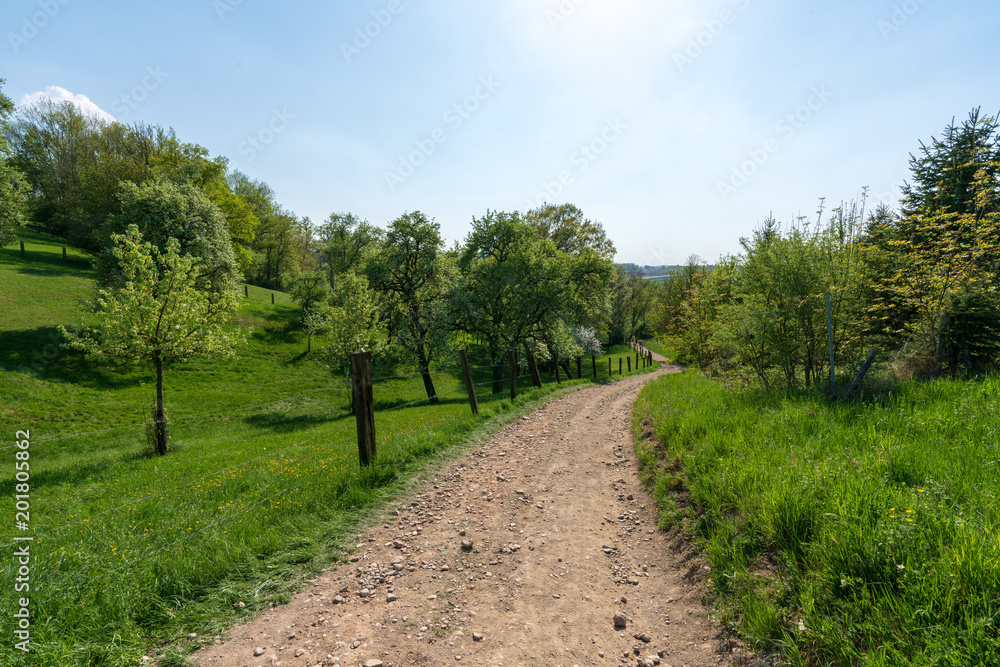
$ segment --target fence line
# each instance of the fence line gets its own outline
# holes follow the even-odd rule
[[[176,491],[221,474],[242,468],[257,461],[279,455],[332,433],[331,430],[320,433],[288,446],[196,478],[169,488],[142,497],[114,508],[101,511],[86,518],[62,525],[35,536],[37,539],[84,523],[88,523],[97,518]],[[189,421],[195,419],[207,419],[269,406],[325,391],[338,385],[328,385],[325,387],[301,394],[249,407],[209,414],[174,419],[170,422]],[[51,438],[37,441],[39,443],[50,442],[146,426],[146,423]],[[375,411],[375,414],[381,414],[414,406],[429,401],[426,396],[415,401],[402,405]],[[266,499],[226,518],[208,525],[203,529],[195,532],[200,532],[251,509],[268,500]],[[401,376],[384,376],[378,379],[409,378],[421,376],[422,372]],[[446,396],[466,390],[464,385],[436,397]],[[473,384],[473,387],[495,385],[493,379]],[[17,542],[0,546],[0,551],[17,545]],[[478,366],[472,368],[489,368],[506,367],[506,365]],[[516,376],[515,381],[531,377],[530,373]],[[457,417],[447,423],[451,423],[465,417]],[[149,554],[131,562],[137,562],[149,556]]]
[[[106,510],[77,521],[54,528],[35,536],[37,538],[71,527],[79,525],[106,514],[118,511],[144,501],[164,495],[226,472],[241,468],[261,459],[278,455],[324,436],[331,434],[334,430],[329,430],[275,451],[266,453],[238,464],[224,468],[164,490],[151,494],[114,508]],[[376,410],[374,414],[382,414],[426,402],[428,397],[424,397],[413,402],[398,406]],[[17,545],[17,543],[11,543],[0,546],[0,551]],[[438,396],[448,395],[460,391],[464,391],[464,387],[459,388]],[[492,384],[490,382],[480,384]]]

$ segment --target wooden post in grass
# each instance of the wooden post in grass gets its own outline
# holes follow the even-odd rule
[[[478,404],[472,375],[469,363],[467,349],[460,349],[459,354],[463,371],[463,375],[465,382],[471,408],[473,415],[479,416]]]
[[[275,297],[273,291],[271,294],[271,304],[274,305],[275,301]]]
[[[612,359],[609,355],[608,361],[609,367],[609,378],[613,377],[612,368]]]
[[[846,400],[850,400],[860,387],[864,378],[868,372],[878,353],[878,349],[874,349],[870,354],[864,363],[856,377],[852,383],[844,397]]]
[[[592,355],[593,372],[593,376],[596,380],[597,376],[597,372],[596,355]]]
[[[22,258],[26,257],[25,256],[25,246],[23,241],[20,241],[20,253]]]
[[[828,324],[828,333],[829,345],[830,365],[831,397],[836,398],[837,391],[836,386],[834,348],[834,338],[832,320],[831,295],[828,291],[825,296],[826,300],[826,305]]]
[[[619,357],[619,376],[622,376],[623,372],[623,361],[621,357]]]
[[[377,454],[376,448],[373,401],[372,359],[371,352],[362,351],[351,355],[351,371],[353,383],[353,394],[355,407],[360,464],[365,467],[374,463]]]
[[[67,258],[67,252],[65,247],[62,247],[62,262],[65,263]]]
[[[248,286],[246,285],[244,286],[245,298],[248,298]]]
[[[517,365],[515,351],[513,350],[509,350],[509,360],[510,382],[510,397],[513,401],[517,396]]]
[[[553,350],[552,354],[553,362],[555,369],[556,378],[557,384],[561,384],[561,374],[558,359],[558,354]]]
[[[534,354],[528,350],[527,355],[528,363],[533,385],[538,388],[542,387],[542,383]]]
[[[631,363],[631,356],[630,356],[625,360],[627,361],[628,371],[630,373],[632,372]]]

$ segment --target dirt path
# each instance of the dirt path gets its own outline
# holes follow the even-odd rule
[[[682,666],[732,664],[736,656],[725,651],[718,627],[707,619],[700,582],[707,576],[700,562],[656,528],[652,499],[639,485],[630,425],[632,404],[641,386],[655,376],[674,370],[665,368],[656,373],[583,389],[505,427],[489,443],[445,465],[406,503],[390,510],[392,521],[361,536],[351,562],[323,574],[313,586],[254,622],[231,629],[231,637],[194,655],[201,667],[310,667],[328,665],[400,667],[414,665],[613,665],[631,663]],[[615,614],[624,614],[626,627],[615,627]]]

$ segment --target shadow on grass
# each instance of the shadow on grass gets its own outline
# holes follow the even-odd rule
[[[66,349],[64,337],[55,326],[49,326],[26,330],[0,330],[0,349],[6,352],[0,356],[0,369],[13,372],[26,372],[41,380],[66,383],[94,389],[115,389],[133,386],[138,380],[138,369],[132,366],[110,366],[86,360],[82,353]]]
[[[83,464],[76,464],[52,470],[43,470],[33,469],[31,475],[32,486],[39,487],[55,486],[67,484],[74,485],[81,485],[89,480],[93,480],[112,469],[117,468],[130,469],[140,462],[151,458],[149,454],[145,453],[137,448],[136,451],[125,454],[116,459],[108,458],[93,463]],[[15,491],[16,480],[10,479],[0,483],[0,493],[12,496]]]
[[[293,432],[304,429],[341,420],[351,416],[346,406],[341,408],[334,407],[335,412],[328,415],[291,415],[281,412],[273,412],[265,414],[248,416],[243,419],[244,423],[255,428],[271,430],[277,433]]]

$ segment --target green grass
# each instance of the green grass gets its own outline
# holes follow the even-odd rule
[[[665,340],[652,339],[640,341],[646,348],[672,362],[677,358],[678,354],[677,350]]]
[[[815,395],[787,395],[731,390],[691,373],[660,378],[643,389],[633,411],[636,433],[655,431],[638,449],[648,484],[654,486],[662,527],[680,526],[695,536],[712,566],[710,585],[719,598],[722,615],[759,651],[779,647],[790,665],[1000,665],[1000,540],[998,536],[1000,473],[999,380],[897,384],[890,394],[847,405],[832,404]]]
[[[185,638],[190,631],[207,638],[287,597],[353,547],[353,536],[421,471],[444,455],[497,430],[502,423],[561,393],[551,372],[543,373],[544,388],[531,388],[527,377],[518,378],[519,398],[489,394],[489,368],[474,369],[482,417],[473,419],[456,365],[444,365],[433,375],[440,404],[428,406],[419,376],[389,361],[376,366],[375,400],[378,465],[360,469],[346,377],[332,373],[321,354],[308,355],[296,308],[280,292],[272,306],[269,291],[252,287],[238,314],[236,326],[251,327],[247,342],[234,360],[203,358],[168,368],[165,375],[166,406],[171,420],[172,453],[158,458],[146,455],[144,416],[153,398],[153,374],[145,365],[106,369],[62,348],[55,326],[87,319],[85,301],[93,296],[93,276],[85,257],[71,250],[72,266],[62,267],[60,241],[26,231],[27,258],[21,259],[17,245],[0,250],[0,284],[8,286],[0,331],[0,428],[13,474],[12,439],[16,430],[31,430],[31,566],[32,654],[26,658],[7,641],[0,644],[0,663],[15,665],[139,665],[143,653],[170,654],[176,662],[196,646]],[[594,381],[590,361],[583,363],[584,379],[563,380],[563,389],[608,380],[607,355],[598,360],[598,378]],[[14,508],[11,500],[9,521],[0,532],[0,547],[12,555]],[[3,609],[16,609],[13,586],[0,593]],[[16,560],[3,558],[4,580],[14,581]],[[624,346],[609,350],[617,380],[617,359],[632,353]],[[11,476],[5,476],[0,490],[8,499],[17,491]],[[0,631],[12,638],[13,620],[5,614]]]

